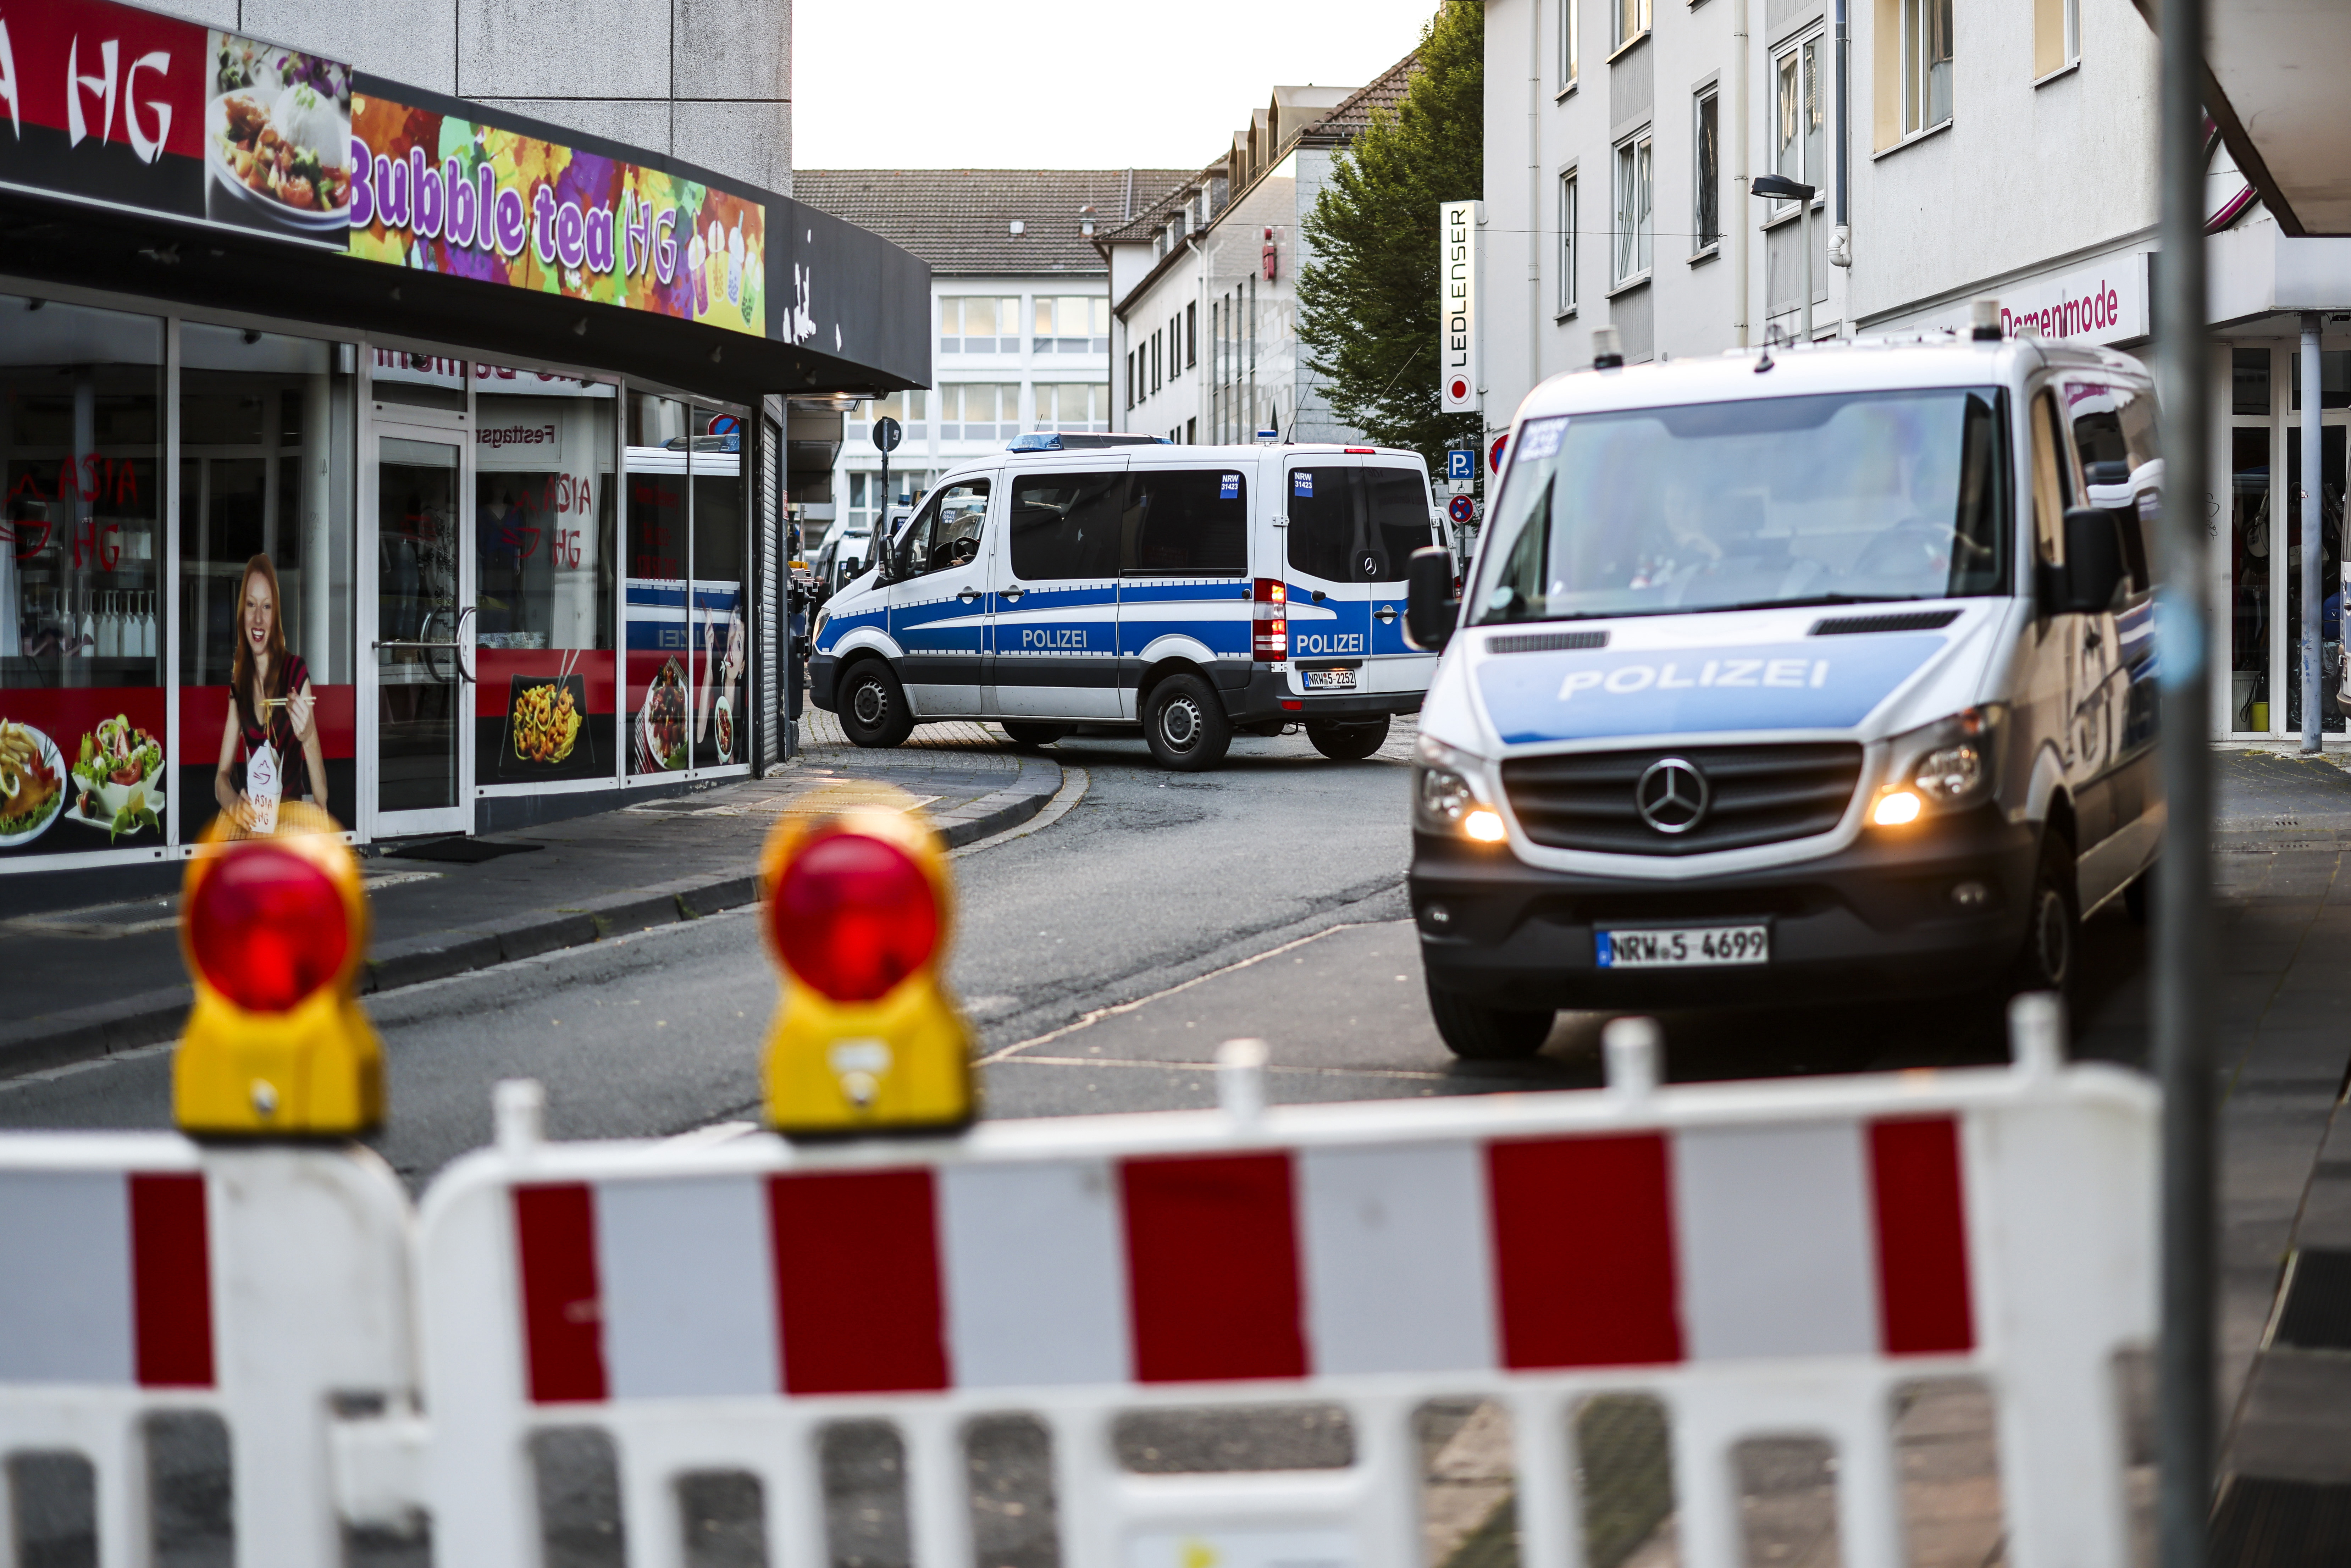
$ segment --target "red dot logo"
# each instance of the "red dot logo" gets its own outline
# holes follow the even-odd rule
[[[1469,387],[1465,379],[1458,377],[1449,382],[1448,395],[1453,401],[1458,402],[1465,401],[1469,397]]]

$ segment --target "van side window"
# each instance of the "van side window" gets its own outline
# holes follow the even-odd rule
[[[1288,563],[1300,572],[1338,582],[1401,581],[1413,549],[1435,542],[1426,486],[1416,470],[1393,467],[1291,467],[1285,499],[1289,519]]]
[[[2039,560],[2044,564],[2054,565],[2064,562],[2064,513],[2070,502],[2070,465],[2062,445],[2063,432],[2053,395],[2045,390],[2035,396],[2029,419],[2035,535]]]
[[[1013,480],[1008,524],[1009,559],[1013,577],[1025,581],[1110,578],[1117,575],[1120,551],[1120,525],[1127,476],[1124,473],[1050,473],[1022,475]]]
[[[1244,576],[1248,572],[1249,522],[1247,476],[1238,471],[1214,469],[1159,471],[1139,469],[1132,473],[1126,517],[1127,541],[1122,569],[1127,575]]]
[[[908,524],[898,543],[894,575],[901,580],[964,565],[977,559],[990,489],[989,481],[979,479],[958,484],[934,495],[913,521]]]
[[[2082,466],[2087,504],[2105,507],[2120,518],[2122,538],[2133,592],[2145,591],[2149,585],[2148,554],[2136,500],[2134,477],[2143,460],[2134,460],[2132,435],[2125,427],[2125,410],[2130,409],[2134,427],[2151,424],[2151,399],[2138,395],[2135,388],[2077,381],[2067,385],[2066,396],[2074,442]]]

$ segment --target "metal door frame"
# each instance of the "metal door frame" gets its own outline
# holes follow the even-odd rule
[[[368,424],[360,498],[361,549],[356,552],[360,607],[356,627],[360,655],[357,671],[357,820],[361,837],[370,840],[434,833],[472,833],[475,822],[474,612],[475,600],[475,460],[469,414],[402,404],[396,409],[378,409]],[[381,611],[379,493],[381,440],[386,436],[454,445],[458,453],[457,625],[457,802],[450,808],[386,812],[378,809],[381,695],[378,616]]]

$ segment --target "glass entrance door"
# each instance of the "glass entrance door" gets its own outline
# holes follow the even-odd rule
[[[469,447],[463,428],[452,424],[377,424],[372,657],[365,674],[375,688],[361,698],[372,724],[365,727],[362,791],[371,809],[370,833],[377,837],[471,831],[474,705],[472,627],[474,594]]]

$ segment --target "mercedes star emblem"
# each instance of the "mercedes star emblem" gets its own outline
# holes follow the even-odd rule
[[[1646,824],[1662,834],[1676,835],[1690,831],[1703,820],[1710,802],[1710,789],[1705,776],[1694,763],[1671,756],[1655,762],[1641,774],[1635,789],[1636,810]]]

